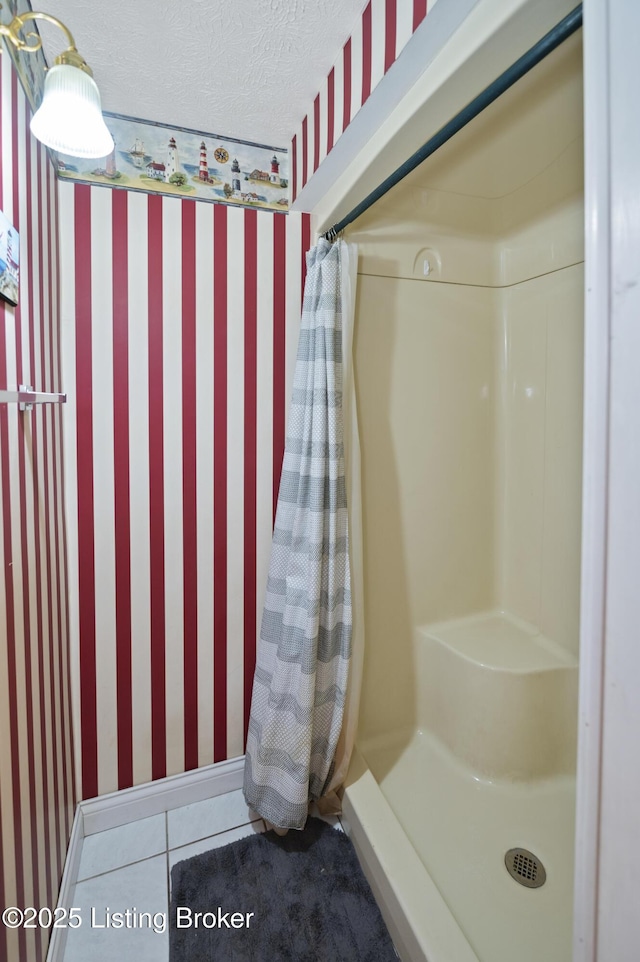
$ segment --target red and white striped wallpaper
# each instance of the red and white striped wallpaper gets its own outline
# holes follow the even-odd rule
[[[31,413],[20,413],[16,404],[0,404],[0,751],[0,906],[54,906],[65,858],[75,800],[71,713],[67,585],[63,489],[62,414],[60,405],[39,406]],[[13,390],[22,382],[44,391],[63,391],[60,367],[58,217],[55,174],[44,149],[29,135],[29,109],[7,54],[0,58],[0,207],[20,233],[20,301],[16,309],[0,301],[0,389]],[[20,962],[42,962],[49,932],[45,929],[11,930],[0,923],[0,958]]]
[[[322,87],[292,140],[290,156],[291,161],[292,202],[296,198],[381,80],[395,61],[417,28],[435,5],[438,0],[368,0],[355,30],[348,39]]]
[[[271,539],[300,314],[305,251],[310,247],[309,215],[272,213],[114,189],[59,183],[65,387],[71,397],[64,416],[72,632],[77,644],[76,745],[84,799],[242,754]]]

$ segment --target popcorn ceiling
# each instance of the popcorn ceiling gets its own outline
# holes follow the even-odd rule
[[[92,0],[34,0],[34,9],[43,10],[61,19],[73,34],[79,50],[93,70],[105,110],[164,124],[171,124],[286,148],[360,17],[366,0],[175,0],[151,3],[146,0],[111,0],[102,4]],[[64,48],[64,35],[46,23],[38,23],[48,63]]]

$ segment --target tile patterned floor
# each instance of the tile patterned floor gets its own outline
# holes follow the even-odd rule
[[[267,829],[262,819],[245,804],[242,791],[238,790],[84,838],[79,870],[72,905],[79,908],[82,926],[68,930],[64,962],[167,962],[169,953],[168,928],[163,924],[168,918],[171,867],[179,861]],[[327,816],[325,820],[339,829],[343,828],[337,816]]]

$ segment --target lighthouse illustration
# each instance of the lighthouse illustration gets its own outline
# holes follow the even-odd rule
[[[117,174],[115,144],[113,149],[107,158],[106,163],[106,176],[111,178],[115,178]]]
[[[168,147],[168,158],[165,170],[165,181],[169,182],[171,176],[179,171],[179,167],[178,150],[176,142],[174,137],[171,137]]]
[[[209,178],[206,146],[204,141],[202,141],[200,147],[199,181],[208,182]]]
[[[269,177],[269,181],[275,185],[280,186],[279,166],[279,162],[275,154],[274,154],[271,160],[271,171]]]
[[[241,182],[240,178],[241,172],[237,158],[233,160],[231,169],[232,175],[232,186],[234,191],[241,192]]]

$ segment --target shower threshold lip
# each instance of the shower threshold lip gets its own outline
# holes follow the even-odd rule
[[[532,937],[537,929],[544,930],[547,943],[543,953],[548,962],[562,962],[571,955],[572,832],[565,832],[565,823],[572,819],[575,799],[575,779],[571,776],[558,776],[531,784],[478,780],[466,766],[460,764],[431,736],[416,732],[411,743],[406,746],[394,767],[385,756],[393,755],[393,748],[377,753],[368,743],[360,747],[348,778],[343,804],[346,822],[402,959],[408,962],[508,962],[509,955],[502,956],[500,946],[541,941]],[[516,846],[534,851],[550,872],[546,887],[533,895],[510,879],[504,863],[505,853]],[[408,778],[427,767],[423,774],[409,791]],[[429,809],[431,829],[425,826],[425,808]],[[478,913],[478,899],[485,907]]]
[[[343,798],[343,824],[353,843],[400,957],[405,962],[479,962],[478,958],[451,912],[380,788],[357,746],[353,753]]]

